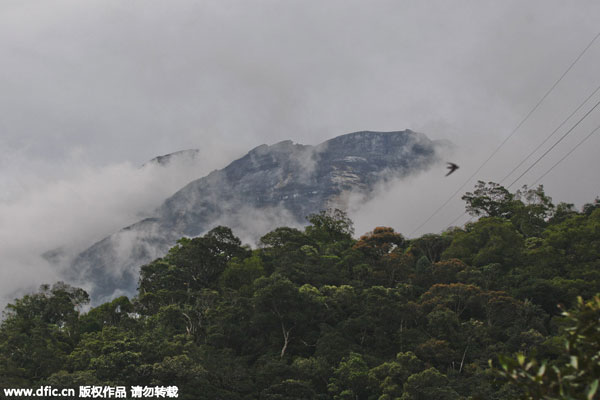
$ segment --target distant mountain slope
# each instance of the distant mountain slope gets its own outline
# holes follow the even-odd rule
[[[156,164],[160,165],[165,166],[169,164],[175,160],[181,162],[181,160],[190,161],[197,160],[200,156],[200,151],[197,149],[190,149],[186,150],[183,150],[168,154],[156,157],[151,160],[144,165],[152,164]]]
[[[395,132],[358,132],[340,136],[316,146],[303,145],[285,141],[270,146],[262,145],[225,167],[188,184],[165,201],[157,210],[153,217],[144,219],[109,236],[82,252],[71,265],[71,277],[82,284],[92,282],[92,296],[95,301],[102,301],[119,294],[131,294],[135,292],[139,266],[163,255],[181,236],[197,236],[218,225],[228,225],[245,240],[252,239],[278,226],[303,224],[307,215],[332,207],[344,208],[347,194],[354,191],[369,196],[376,184],[392,177],[400,177],[426,169],[438,160],[438,145],[422,134],[406,130]],[[169,160],[168,155],[152,160],[161,163]]]

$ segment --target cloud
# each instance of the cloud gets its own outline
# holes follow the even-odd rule
[[[393,1],[389,0],[275,1],[242,1],[60,0],[49,3],[8,0],[0,4],[0,57],[3,61],[0,89],[0,252],[9,267],[3,269],[1,293],[49,279],[56,274],[37,255],[56,248],[77,249],[134,221],[191,177],[182,172],[181,179],[141,170],[137,166],[157,155],[188,148],[199,148],[201,161],[196,178],[224,165],[258,145],[290,139],[303,144],[317,144],[338,135],[361,130],[393,131],[407,128],[427,134],[432,139],[450,139],[459,149],[452,159],[462,168],[446,179],[432,171],[382,189],[380,197],[368,201],[357,216],[357,232],[392,223],[404,234],[425,219],[479,167],[597,33],[600,3],[590,0],[574,4],[558,0],[516,1]],[[474,178],[499,181],[560,122],[598,83],[597,70],[600,48],[598,41],[520,130]],[[600,168],[596,136],[542,181],[553,199],[581,204],[594,199],[600,189],[595,172]],[[532,182],[594,126],[600,118],[595,114],[517,185]],[[438,231],[463,208],[459,195],[422,230]],[[463,190],[473,189],[472,181]]]
[[[63,279],[64,269],[76,254],[107,235],[135,222],[151,213],[163,200],[190,181],[208,173],[199,153],[181,153],[164,166],[153,161],[141,167],[126,163],[113,164],[105,167],[92,167],[75,154],[58,169],[69,170],[60,178],[52,177],[52,170],[45,176],[29,175],[25,178],[21,177],[18,194],[0,202],[0,240],[2,244],[3,266],[0,273],[0,293],[2,297],[11,296],[18,290],[36,288],[39,284]]]
[[[242,243],[250,245],[255,248],[262,236],[275,229],[282,226],[300,228],[306,224],[299,224],[296,217],[290,211],[283,207],[270,207],[259,209],[246,206],[242,206],[234,213],[222,215],[213,225],[213,227],[221,225],[231,227],[234,234],[239,237]]]
[[[95,164],[126,161],[140,162],[158,154],[191,147],[210,146],[219,155],[226,151],[238,154],[258,144],[290,139],[312,145],[336,135],[359,130],[399,130],[405,128],[466,141],[500,141],[559,75],[593,35],[597,25],[591,16],[599,6],[591,2],[581,8],[557,1],[507,2],[405,2],[383,1],[287,2],[264,1],[254,5],[236,1],[214,2],[178,1],[175,5],[157,1],[62,1],[49,5],[8,3],[3,8],[0,41],[4,63],[2,118],[8,146],[27,149],[27,153],[40,158],[60,159],[71,146],[84,147]],[[599,53],[592,51],[559,90],[562,103],[576,97],[595,80],[594,65]]]
[[[450,176],[444,177],[447,172],[444,158],[460,159],[460,151],[453,147],[444,147],[439,149],[441,158],[439,162],[428,169],[403,177],[396,177],[381,182],[375,189],[373,195],[368,198],[355,193],[351,194],[348,203],[348,211],[350,218],[354,221],[356,234],[359,236],[379,226],[390,226],[407,237],[417,237],[430,232],[438,233],[450,226],[451,222],[464,213],[464,206],[457,195],[456,201],[449,202],[447,206],[434,213],[448,198],[465,179],[464,173],[458,173],[463,169],[467,170],[474,165],[473,159],[463,158],[465,162],[461,165],[460,169]],[[464,219],[460,219],[459,223],[464,223]],[[425,221],[434,214],[426,224]],[[465,191],[470,190],[469,186]]]

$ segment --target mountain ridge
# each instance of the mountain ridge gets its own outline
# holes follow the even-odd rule
[[[345,208],[348,193],[357,193],[369,197],[376,185],[393,177],[401,177],[426,169],[439,160],[440,143],[432,141],[423,134],[409,130],[388,132],[361,131],[335,137],[315,146],[296,143],[286,140],[270,145],[257,146],[222,169],[214,171],[185,185],[162,203],[153,215],[128,226],[99,241],[78,255],[71,265],[69,277],[81,283],[94,282],[91,296],[102,300],[122,294],[132,294],[136,289],[137,271],[141,265],[161,256],[182,236],[192,237],[200,235],[217,225],[226,225],[243,232],[247,231],[259,235],[281,225],[302,225],[306,216],[327,208]],[[173,153],[153,159],[167,162],[178,153]],[[179,152],[187,156],[194,150]]]

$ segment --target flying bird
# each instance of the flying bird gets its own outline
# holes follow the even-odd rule
[[[448,166],[447,167],[449,170],[449,172],[445,175],[446,177],[453,173],[455,171],[459,168],[459,166],[453,163],[449,162],[447,162]]]

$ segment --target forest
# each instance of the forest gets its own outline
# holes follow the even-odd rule
[[[89,295],[83,290],[61,282],[42,286],[39,291],[16,299],[6,307],[0,327],[0,387],[18,387],[102,385],[178,386],[180,399],[346,399],[350,400],[585,399],[597,399],[600,358],[600,199],[578,209],[567,203],[553,204],[541,186],[510,192],[499,184],[480,182],[462,197],[474,221],[442,232],[409,239],[389,227],[378,227],[355,239],[352,221],[341,210],[328,210],[309,216],[306,228],[279,227],[263,236],[255,249],[243,244],[228,227],[218,226],[201,237],[180,239],[163,257],[141,267],[137,296],[130,298],[124,296],[88,309]]]

